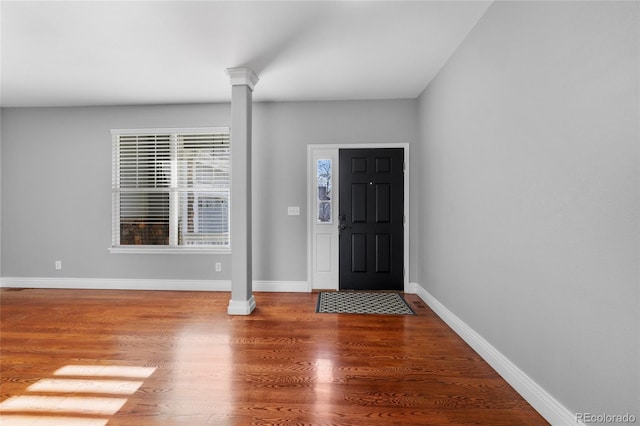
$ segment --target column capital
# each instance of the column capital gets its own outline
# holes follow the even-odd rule
[[[246,68],[229,68],[224,71],[229,77],[232,86],[239,85],[247,85],[252,91],[259,80],[258,76],[256,74],[253,70]]]

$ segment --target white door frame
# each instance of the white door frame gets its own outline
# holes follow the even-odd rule
[[[404,163],[405,167],[404,178],[404,242],[403,265],[404,271],[403,278],[404,292],[409,291],[409,223],[409,175],[409,143],[363,143],[361,144],[311,144],[307,146],[307,251],[308,291],[330,289],[339,290],[338,259],[339,248],[337,238],[332,239],[332,248],[331,253],[334,277],[329,289],[324,284],[321,289],[316,283],[318,279],[315,270],[316,250],[314,243],[316,239],[316,189],[316,168],[314,159],[321,150],[325,153],[332,151],[332,159],[338,159],[339,149],[403,148],[404,152]],[[337,235],[338,224],[336,220],[339,209],[339,198],[335,196],[332,207],[332,216],[334,220],[332,224],[323,226],[334,226],[335,235]],[[334,190],[336,194],[339,187],[339,170],[338,161],[334,160],[333,171]]]

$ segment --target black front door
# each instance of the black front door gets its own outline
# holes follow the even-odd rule
[[[339,250],[339,286],[341,290],[403,290],[404,208],[404,153],[402,148],[382,149],[340,149],[339,154],[339,219],[340,223]]]

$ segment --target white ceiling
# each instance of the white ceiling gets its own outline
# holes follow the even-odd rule
[[[251,67],[261,78],[254,91],[255,101],[414,98],[418,96],[485,12],[491,1],[178,1],[2,1],[0,5],[1,23],[1,82],[0,105],[5,107],[201,103],[229,101],[231,90],[225,68]]]

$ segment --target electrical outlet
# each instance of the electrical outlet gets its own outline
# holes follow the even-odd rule
[[[60,260],[56,260],[55,263],[55,269],[57,270],[61,270],[62,268],[62,262]]]
[[[221,268],[221,264],[220,262],[216,262],[215,265],[215,271],[217,272],[221,272],[222,266]]]

